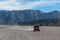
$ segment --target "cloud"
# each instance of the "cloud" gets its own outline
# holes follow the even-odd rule
[[[49,6],[53,5],[57,3],[60,3],[60,1],[58,0],[59,1],[55,0],[56,1],[52,0],[48,1],[47,0],[43,0],[31,2],[26,2],[24,5],[24,2],[20,0],[19,2],[16,0],[8,0],[0,2],[0,9],[5,10],[22,10],[27,9],[31,9],[37,6]]]

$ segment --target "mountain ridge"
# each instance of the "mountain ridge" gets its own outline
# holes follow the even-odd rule
[[[48,12],[43,12],[39,10],[17,10],[9,11],[5,10],[7,11],[3,10],[0,10],[0,24],[17,24],[15,25],[20,24],[18,25],[22,24],[26,24],[24,23],[26,22],[30,21],[29,22],[33,20],[34,21],[42,20],[47,19],[56,19],[56,18],[60,19],[60,11],[54,10],[56,11]]]

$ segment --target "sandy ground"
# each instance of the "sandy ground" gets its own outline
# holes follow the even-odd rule
[[[13,26],[15,27],[11,27],[1,28],[0,31],[0,40],[60,40],[60,27],[40,27],[40,30],[42,31],[38,32],[33,32],[33,27],[31,26],[32,27],[28,26],[30,27],[26,26],[21,27],[23,26],[18,27],[20,26],[16,27],[18,26]]]

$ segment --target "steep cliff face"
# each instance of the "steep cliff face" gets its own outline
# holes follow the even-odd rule
[[[39,10],[18,10],[10,11],[0,10],[0,24],[15,24],[22,23],[30,21],[33,21],[31,20],[36,21],[45,19],[49,19],[60,18],[60,12],[59,11],[55,11],[47,13],[42,12]]]

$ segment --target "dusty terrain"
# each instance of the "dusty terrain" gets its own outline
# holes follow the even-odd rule
[[[0,40],[60,40],[60,27],[40,27],[41,32],[40,30],[40,32],[33,32],[33,27],[31,26],[32,27],[28,26],[30,27],[26,26],[21,27],[23,26],[18,27],[20,26],[11,26],[13,27],[0,28]]]

